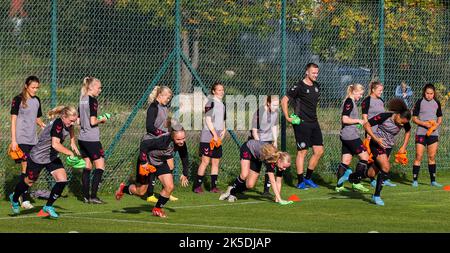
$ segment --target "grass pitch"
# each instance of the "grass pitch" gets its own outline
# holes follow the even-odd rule
[[[284,184],[282,196],[286,199],[294,193],[302,200],[288,206],[281,206],[260,195],[260,186],[253,191],[249,191],[235,203],[217,200],[220,195],[208,192],[198,195],[180,187],[176,188],[174,195],[180,199],[174,202],[168,202],[165,208],[168,218],[164,219],[150,215],[153,205],[135,196],[124,195],[122,201],[116,201],[112,194],[99,196],[108,203],[104,205],[85,204],[71,194],[59,199],[55,206],[60,218],[56,220],[37,217],[37,212],[45,204],[45,200],[34,200],[35,209],[23,210],[19,216],[12,216],[8,202],[4,199],[0,203],[0,232],[65,233],[71,232],[90,233],[102,232],[109,233],[123,232],[148,233],[191,233],[196,232],[223,233],[334,232],[354,232],[365,233],[373,231],[382,232],[450,232],[450,222],[448,218],[450,203],[450,192],[429,186],[427,171],[421,174],[419,188],[412,188],[408,180],[397,180],[398,187],[384,187],[382,197],[385,202],[384,207],[374,205],[370,201],[373,189],[368,193],[349,192],[343,193],[334,192],[334,182],[322,182],[318,189],[300,190]],[[438,181],[445,185],[450,183],[450,174],[438,176]],[[364,186],[371,188],[366,181]],[[222,190],[227,187],[222,184]],[[161,189],[157,185],[156,190]]]

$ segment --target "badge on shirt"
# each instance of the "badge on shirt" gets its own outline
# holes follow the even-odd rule
[[[317,93],[319,91],[317,87],[315,87],[315,92]]]

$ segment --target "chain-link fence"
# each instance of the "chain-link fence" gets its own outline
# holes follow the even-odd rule
[[[428,82],[436,84],[444,111],[444,123],[442,127],[438,157],[439,169],[450,169],[449,144],[448,96],[450,80],[450,38],[450,7],[446,1],[417,1],[371,0],[366,1],[308,0],[217,0],[213,1],[145,0],[58,0],[49,1],[27,0],[0,1],[0,100],[1,153],[0,184],[10,191],[19,169],[6,155],[6,149],[10,141],[10,102],[21,90],[25,77],[36,74],[41,80],[41,87],[37,95],[41,98],[43,111],[49,111],[53,105],[77,105],[84,76],[95,76],[102,81],[103,91],[99,98],[100,111],[112,113],[112,119],[101,127],[101,140],[107,154],[107,163],[102,190],[110,190],[133,174],[139,140],[145,130],[146,99],[154,85],[167,85],[186,98],[194,99],[192,95],[196,86],[207,92],[214,81],[223,81],[227,95],[242,95],[236,107],[237,118],[249,116],[242,111],[252,103],[248,97],[273,94],[283,95],[287,89],[302,78],[305,63],[316,62],[320,68],[321,97],[318,114],[324,136],[325,154],[318,166],[318,175],[332,175],[340,159],[340,143],[338,134],[340,127],[339,107],[345,95],[346,86],[356,81],[367,86],[371,80],[380,79],[385,85],[384,100],[394,97],[396,86],[405,81],[414,91],[412,102],[421,97],[421,87]],[[225,182],[239,173],[239,144],[247,140],[248,130],[228,125],[231,130],[224,142],[224,152],[219,180]],[[190,155],[192,173],[196,172],[199,162],[198,151],[199,135],[198,122],[193,117],[187,139]],[[295,156],[295,145],[292,130],[289,125],[286,130],[287,150]],[[72,190],[78,191],[79,173],[68,168]],[[202,108],[189,99],[182,102],[182,111],[190,104],[193,111]],[[48,174],[44,173],[39,185],[45,187],[50,179]],[[412,140],[409,147],[410,161],[413,157],[414,145]],[[402,167],[404,171],[409,173],[410,168]]]

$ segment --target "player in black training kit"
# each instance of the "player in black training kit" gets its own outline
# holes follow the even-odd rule
[[[288,105],[290,101],[294,108],[295,114],[303,121],[297,125],[293,125],[296,142],[297,150],[296,165],[297,169],[298,189],[305,189],[309,187],[314,188],[319,187],[311,179],[312,174],[316,167],[324,151],[322,133],[318,121],[316,112],[319,99],[319,91],[320,85],[316,82],[319,70],[318,65],[312,63],[306,64],[305,73],[305,78],[292,87],[282,99],[281,104],[282,110],[287,121],[293,124],[293,118],[290,117],[288,111]],[[304,161],[310,146],[313,150],[313,154],[310,158],[305,178],[303,178],[304,166]]]

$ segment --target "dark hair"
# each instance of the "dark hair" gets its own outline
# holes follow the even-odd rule
[[[316,64],[314,63],[309,63],[305,66],[305,70],[306,72],[309,68],[313,67],[314,68],[318,68],[320,67]]]
[[[27,86],[31,84],[33,82],[35,82],[40,83],[40,79],[39,81],[38,77],[34,76],[30,76],[26,78],[25,83]]]
[[[427,83],[423,88],[422,93],[422,97],[425,97],[425,94],[427,89],[431,89],[433,90],[435,94],[434,93],[434,97],[436,97],[436,91],[435,86],[431,83]]]
[[[373,90],[377,88],[379,86],[383,86],[383,84],[379,81],[372,81],[370,84],[370,85],[369,89],[370,87],[369,96],[373,91]]]
[[[222,83],[217,81],[218,82],[215,82],[212,86],[210,91],[212,95],[213,93],[213,92],[216,88],[216,87],[220,85],[223,86],[224,86]]]
[[[408,122],[411,118],[411,113],[404,101],[400,98],[394,98],[389,101],[387,106],[389,111],[390,111],[396,114],[399,114],[401,118],[405,118],[408,119]]]
[[[29,85],[31,85],[32,82],[37,82],[38,84],[40,83],[39,79],[35,76],[28,76],[25,81],[25,85],[22,90],[21,95],[22,102],[21,100],[21,102],[24,108],[27,108],[27,101],[29,98],[29,94],[28,96],[27,89]]]

